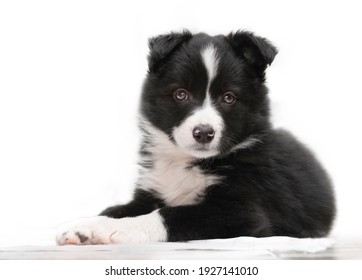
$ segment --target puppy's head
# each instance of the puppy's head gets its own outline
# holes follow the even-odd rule
[[[271,64],[277,52],[275,47],[265,39],[243,31],[232,33],[227,36],[218,36],[212,37],[202,33],[194,35],[186,31],[182,33],[172,33],[151,38],[149,42],[150,52],[148,59],[149,65],[149,71],[144,85],[141,103],[141,115],[152,125],[167,135],[172,142],[190,155],[200,158],[222,155],[239,148],[245,148],[255,142],[258,138],[269,126],[269,114],[267,92],[264,82],[265,68]]]

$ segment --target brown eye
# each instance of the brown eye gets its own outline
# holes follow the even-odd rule
[[[235,103],[236,99],[235,95],[233,93],[229,92],[228,92],[224,94],[222,98],[222,101],[227,104],[230,105],[234,103]]]
[[[174,92],[174,98],[175,100],[180,102],[181,101],[186,101],[188,98],[188,92],[184,89],[179,89]]]

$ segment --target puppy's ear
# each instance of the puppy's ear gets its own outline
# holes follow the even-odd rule
[[[271,44],[267,39],[260,37],[254,35],[253,33],[244,31],[239,31],[235,33],[231,33],[226,37],[229,43],[236,54],[244,59],[248,63],[256,70],[258,75],[263,75],[266,67],[272,63],[277,53],[276,47]]]
[[[182,45],[182,43],[186,42],[191,39],[192,35],[189,31],[186,30],[181,33],[172,33],[164,35],[160,35],[155,37],[150,38],[148,43],[150,51],[148,58],[149,71],[152,72],[156,71],[159,66],[167,59],[170,54]]]

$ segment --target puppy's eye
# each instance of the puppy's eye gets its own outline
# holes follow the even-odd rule
[[[228,92],[224,94],[222,98],[222,102],[227,104],[230,105],[235,103],[236,99],[235,95],[231,92]]]
[[[185,101],[188,100],[189,94],[187,91],[188,90],[183,89],[179,89],[175,91],[173,95],[175,100],[179,102]]]

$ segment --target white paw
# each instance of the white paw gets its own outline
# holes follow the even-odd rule
[[[149,214],[132,218],[115,219],[101,216],[79,219],[73,222],[63,225],[57,230],[56,241],[58,245],[78,245],[101,244],[106,244],[119,243],[126,244],[147,242],[156,241],[165,241],[166,239],[167,233],[160,215],[156,211]]]
[[[78,219],[74,221],[60,226],[57,230],[56,240],[57,244],[62,245],[78,245],[101,244],[110,244],[112,240],[112,235],[115,230],[113,227],[113,223],[111,218],[106,217],[102,216],[97,216],[95,217]]]

